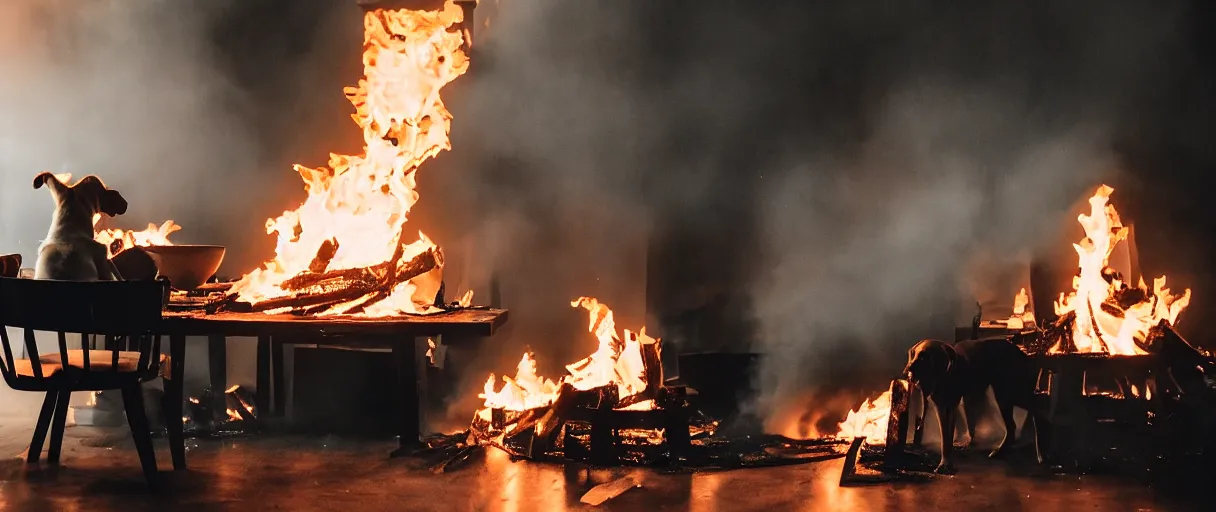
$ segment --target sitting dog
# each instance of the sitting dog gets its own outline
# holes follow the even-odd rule
[[[42,172],[34,178],[33,185],[35,189],[47,185],[56,204],[47,238],[40,245],[34,278],[45,279],[83,281],[118,280],[120,276],[113,264],[107,257],[107,248],[94,240],[93,216],[100,213],[115,217],[126,212],[128,204],[119,192],[107,188],[100,179],[92,175],[86,176],[74,185],[68,186],[52,173]]]
[[[1033,404],[1037,374],[1028,356],[1012,343],[1002,338],[963,341],[951,344],[935,340],[921,340],[909,350],[907,363],[904,372],[912,383],[920,387],[925,397],[931,400],[937,412],[941,429],[941,457],[937,473],[953,473],[952,456],[956,414],[961,400],[983,394],[991,387],[1006,430],[1005,437],[991,455],[995,458],[1004,455],[1015,437],[1016,427],[1013,412],[1015,406],[1027,409],[1034,420],[1037,450],[1044,439],[1044,425]],[[1039,449],[1040,463],[1043,457]]]

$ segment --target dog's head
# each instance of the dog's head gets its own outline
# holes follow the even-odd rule
[[[903,373],[908,376],[910,381],[920,387],[925,395],[931,395],[950,370],[954,360],[955,354],[952,348],[937,340],[922,340],[913,346],[908,352],[908,360]]]
[[[99,177],[92,175],[86,176],[70,187],[50,172],[43,172],[34,177],[33,185],[36,190],[44,185],[48,186],[57,205],[73,205],[90,214],[102,213],[111,216],[123,215],[126,211],[129,204],[118,191],[107,188]]]

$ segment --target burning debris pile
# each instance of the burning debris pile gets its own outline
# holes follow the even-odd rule
[[[1143,355],[1149,353],[1149,333],[1151,328],[1163,322],[1171,326],[1175,324],[1181,311],[1189,305],[1192,290],[1188,289],[1180,295],[1173,295],[1166,286],[1166,277],[1155,278],[1151,291],[1142,279],[1134,285],[1129,285],[1120,273],[1109,267],[1109,258],[1117,244],[1126,240],[1128,230],[1123,225],[1113,205],[1107,204],[1113,189],[1103,184],[1090,199],[1090,212],[1079,214],[1078,220],[1085,232],[1085,238],[1073,245],[1079,257],[1079,273],[1073,280],[1073,292],[1066,295],[1062,292],[1054,305],[1055,313],[1059,318],[1054,329],[1047,330],[1045,334],[1050,337],[1048,353],[1103,353],[1111,355]]]
[[[665,387],[661,362],[661,341],[646,335],[644,328],[635,333],[627,329],[618,336],[612,310],[594,298],[581,297],[571,302],[571,306],[586,309],[589,317],[588,330],[597,338],[597,349],[584,360],[565,366],[568,374],[555,382],[537,375],[535,362],[530,352],[523,355],[514,378],[503,376],[502,388],[496,388],[494,375],[490,375],[480,396],[485,404],[475,415],[470,431],[480,440],[520,456],[540,456],[550,449],[565,450],[569,456],[580,438],[600,437],[591,430],[596,425],[612,430],[616,438],[612,445],[623,443],[636,446],[640,450],[668,443],[682,444],[688,442],[688,408],[683,389]],[[595,445],[590,448],[599,457],[615,459],[614,447]],[[683,425],[685,435],[679,437],[677,425]]]
[[[209,387],[205,389],[200,397],[191,397],[186,400],[185,407],[186,415],[182,418],[185,432],[197,437],[224,436],[246,433],[257,430],[259,412],[253,396],[245,389],[236,384],[223,391],[222,399],[215,396],[215,389]]]
[[[697,390],[664,379],[661,357],[661,340],[647,335],[645,329],[617,331],[611,309],[594,298],[580,297],[570,304],[587,311],[589,319],[588,331],[597,339],[597,349],[585,359],[566,366],[566,375],[556,380],[540,377],[532,353],[524,353],[513,377],[503,376],[501,386],[491,374],[479,396],[485,402],[474,416],[468,433],[432,437],[419,455],[437,459],[433,466],[437,472],[452,468],[452,464],[469,459],[471,450],[488,445],[517,457],[536,460],[583,461],[602,465],[667,463],[700,468],[712,467],[731,468],[803,463],[843,456],[843,442],[831,440],[798,441],[780,436],[751,436],[732,438],[716,435],[720,421],[701,413],[696,404]]]

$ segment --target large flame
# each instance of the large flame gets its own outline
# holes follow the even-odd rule
[[[878,445],[885,445],[891,408],[891,392],[888,390],[873,400],[867,399],[857,410],[851,410],[845,420],[839,424],[836,437],[843,438],[851,438],[862,437],[866,438],[865,444]]]
[[[495,389],[495,376],[491,373],[480,396],[484,401],[483,414],[490,409],[503,409],[511,411],[523,411],[549,405],[555,400],[562,385],[566,383],[579,390],[587,390],[615,384],[620,398],[630,397],[643,391],[646,385],[645,367],[641,347],[643,343],[656,343],[654,339],[647,336],[644,327],[636,333],[623,329],[623,340],[617,333],[611,309],[594,298],[581,297],[571,302],[572,307],[580,307],[588,311],[589,323],[588,329],[597,339],[597,349],[585,359],[566,366],[568,374],[556,382],[539,376],[531,353],[525,353],[518,365],[514,379],[504,375],[502,388]],[[654,400],[646,400],[626,407],[631,410],[646,410],[655,408]]]
[[[363,131],[365,144],[363,155],[331,154],[327,167],[313,168],[294,166],[304,182],[307,198],[300,206],[266,222],[266,233],[278,235],[275,257],[237,282],[233,288],[241,300],[253,303],[287,295],[279,284],[307,270],[323,244],[336,244],[337,249],[328,265],[329,270],[366,268],[392,260],[399,246],[405,245],[402,261],[436,247],[422,232],[412,241],[404,228],[409,211],[418,199],[414,174],[424,161],[451,147],[448,135],[451,117],[440,97],[440,88],[466,72],[468,65],[461,32],[452,28],[464,19],[462,10],[449,0],[440,11],[374,10],[364,14],[364,76],[355,87],[347,87],[344,92],[357,111],[351,116]],[[429,307],[430,300],[413,301],[414,284],[394,281],[390,295],[363,312],[369,316],[381,316],[404,312],[421,312]]]
[[[1080,273],[1073,280],[1074,291],[1066,296],[1062,293],[1054,305],[1055,313],[1060,316],[1075,311],[1075,320],[1072,331],[1073,348],[1078,352],[1108,353],[1112,355],[1135,355],[1147,353],[1136,342],[1144,340],[1150,328],[1163,320],[1176,324],[1179,313],[1190,303],[1191,289],[1178,296],[1171,295],[1164,276],[1155,279],[1151,293],[1141,278],[1135,287],[1131,287],[1116,273],[1108,267],[1108,260],[1116,245],[1126,239],[1128,231],[1123,225],[1113,205],[1108,204],[1113,188],[1102,184],[1089,200],[1091,212],[1077,216],[1087,236],[1074,246],[1079,258]],[[1070,347],[1064,347],[1064,339],[1050,349],[1049,353],[1068,352]]]

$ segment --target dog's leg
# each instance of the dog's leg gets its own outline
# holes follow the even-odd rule
[[[952,455],[954,442],[955,424],[955,416],[959,403],[959,399],[941,399],[935,396],[933,400],[938,416],[941,433],[941,460],[935,472],[942,474],[953,474],[955,469],[952,463]]]
[[[1037,412],[1029,415],[1028,421],[1033,421],[1035,441],[1035,448],[1037,460],[1039,464],[1043,464],[1048,461],[1052,446],[1052,432],[1050,423],[1046,418],[1046,414],[1041,412]]]
[[[976,429],[981,418],[984,417],[988,409],[988,402],[987,387],[983,391],[971,394],[962,398],[961,405],[964,413],[962,417],[965,421],[965,425],[967,436],[967,442],[965,446],[972,447],[976,438]]]
[[[1007,452],[1008,448],[1014,441],[1016,437],[1016,422],[1014,416],[1014,407],[1012,401],[1006,396],[996,396],[996,400],[1005,429],[1005,434],[998,446],[990,455],[991,458],[999,458],[1004,456]]]

